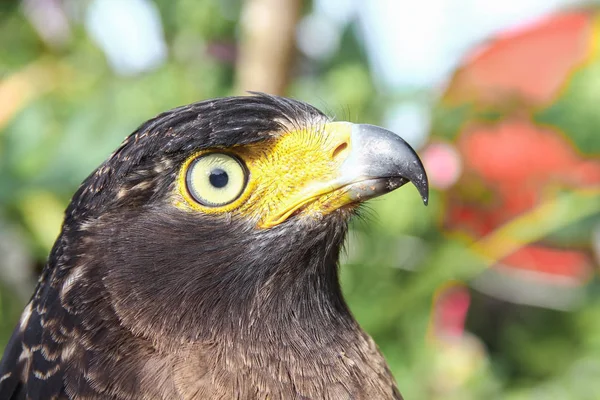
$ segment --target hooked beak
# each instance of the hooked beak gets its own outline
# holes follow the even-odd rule
[[[411,181],[417,189],[425,205],[428,204],[429,189],[427,175],[420,159],[412,147],[399,136],[394,133],[377,126],[365,124],[352,124],[350,137],[351,149],[348,157],[341,166],[341,174],[337,183],[341,187],[346,187],[348,196],[355,201],[362,201],[385,194],[398,188]]]

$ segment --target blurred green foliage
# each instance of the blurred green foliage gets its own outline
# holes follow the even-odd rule
[[[570,137],[576,147],[585,154],[592,155],[600,153],[600,140],[598,140],[597,128],[600,124],[600,116],[593,107],[585,106],[595,104],[600,100],[600,59],[595,59],[589,64],[575,72],[573,77],[569,81],[561,99],[548,108],[538,113],[536,120],[540,123],[557,127],[570,133]]]
[[[0,287],[0,346],[4,347],[27,299],[18,293],[18,284],[31,288],[61,225],[62,213],[78,184],[118,146],[119,142],[145,120],[165,110],[197,100],[233,94],[234,66],[231,61],[211,55],[211,45],[235,47],[241,3],[231,0],[157,0],[170,53],[166,63],[153,71],[129,77],[118,76],[111,70],[101,50],[92,42],[82,24],[83,6],[74,8],[69,42],[61,46],[52,46],[42,40],[16,1],[0,4],[0,103],[0,158],[0,231],[21,241],[27,250],[32,279],[17,283],[3,278]],[[469,282],[487,267],[486,261],[477,257],[462,240],[444,235],[440,228],[443,210],[443,193],[433,193],[429,208],[424,209],[414,189],[408,187],[366,205],[365,217],[354,222],[342,269],[342,284],[352,311],[384,351],[406,399],[545,399],[596,399],[600,389],[600,296],[597,284],[591,284],[578,310],[567,312],[512,305],[474,292],[467,327],[477,339],[453,350],[430,339],[432,299],[437,289],[448,281]],[[351,26],[343,34],[340,50],[333,58],[319,62],[302,59],[291,83],[288,95],[308,102],[341,119],[379,123],[390,99],[376,91],[364,54]],[[436,115],[436,129],[450,136],[465,113],[459,109]],[[556,121],[577,117],[575,106],[560,115],[549,110],[544,118]],[[7,268],[7,256],[0,260],[0,268]]]

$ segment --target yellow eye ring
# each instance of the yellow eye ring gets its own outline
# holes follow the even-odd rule
[[[187,191],[191,198],[198,203],[206,207],[218,207],[226,205],[234,201],[240,197],[246,187],[248,179],[248,170],[239,158],[229,154],[221,153],[206,153],[199,156],[190,163],[186,172],[185,181]]]

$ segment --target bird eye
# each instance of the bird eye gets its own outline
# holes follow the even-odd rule
[[[236,200],[241,194],[246,185],[247,179],[247,170],[237,158],[226,154],[218,153],[210,153],[201,156],[194,160],[190,165],[187,171],[186,178],[186,185],[188,191],[195,201],[203,205],[211,207],[223,206]]]

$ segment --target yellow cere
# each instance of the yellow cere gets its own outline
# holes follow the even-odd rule
[[[261,228],[273,227],[283,222],[296,212],[301,212],[303,217],[318,218],[351,202],[350,196],[345,196],[345,189],[336,189],[333,183],[340,174],[340,166],[347,157],[351,146],[350,137],[352,124],[345,122],[334,122],[285,132],[261,142],[224,149],[209,149],[193,155],[183,165],[179,175],[176,205],[181,208],[213,215],[229,213],[253,220]],[[230,187],[214,188],[207,177],[214,166],[227,171]],[[236,157],[244,164],[244,168],[232,156]]]

